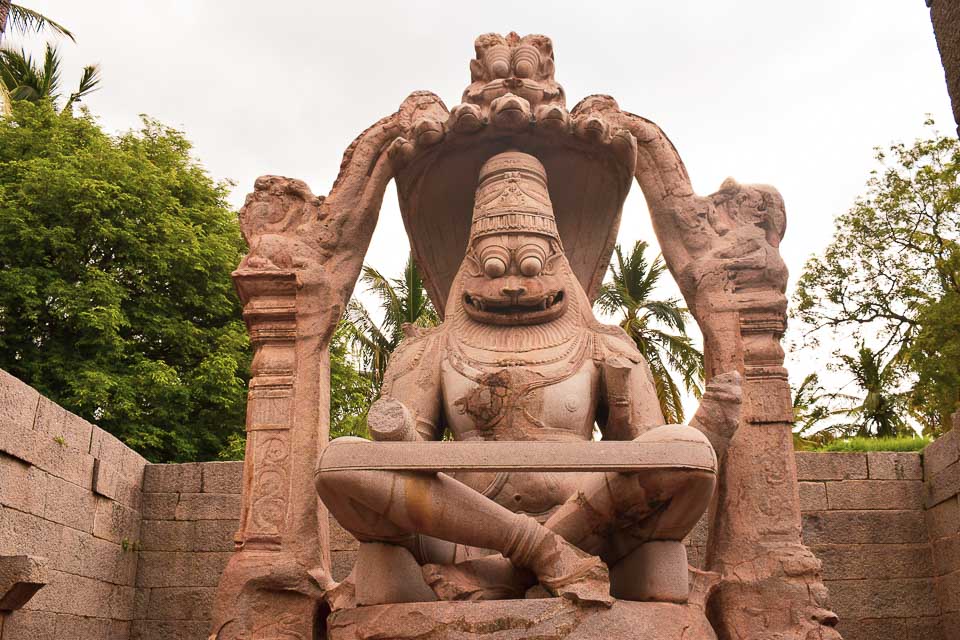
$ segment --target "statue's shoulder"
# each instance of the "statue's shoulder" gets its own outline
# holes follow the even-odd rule
[[[403,332],[404,336],[403,342],[415,342],[425,340],[429,340],[441,336],[446,330],[445,322],[435,326],[426,327],[409,323],[404,323],[401,328]]]
[[[595,360],[604,361],[616,357],[626,358],[635,364],[645,360],[633,341],[628,335],[623,328],[617,325],[606,325],[598,322],[593,325],[592,330],[595,348]]]
[[[434,327],[424,327],[407,323],[403,325],[402,330],[405,335],[391,356],[391,362],[403,363],[406,368],[418,364],[425,356],[429,357],[439,355],[445,343],[446,325],[442,324]]]

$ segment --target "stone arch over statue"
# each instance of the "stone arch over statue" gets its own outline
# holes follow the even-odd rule
[[[567,111],[563,89],[554,80],[553,45],[547,37],[480,35],[463,101],[450,110],[431,92],[414,92],[396,111],[363,131],[345,151],[338,176],[327,196],[317,196],[300,180],[273,176],[259,177],[239,216],[250,251],[234,274],[255,353],[250,384],[241,522],[234,555],[221,580],[214,611],[213,638],[312,637],[318,602],[330,586],[326,513],[313,488],[314,469],[329,436],[329,340],[356,284],[388,183],[395,179],[402,217],[433,302],[441,314],[467,239],[478,169],[490,156],[514,148],[539,158],[547,172],[559,230],[574,273],[592,300],[602,280],[617,236],[623,203],[634,179],[645,196],[665,259],[704,335],[708,377],[730,370],[744,375],[744,403],[739,430],[707,434],[722,461],[713,511],[707,565],[720,582],[710,597],[710,622],[722,638],[777,632],[784,638],[837,638],[816,559],[802,544],[790,431],[792,412],[780,340],[786,323],[786,271],[778,251],[786,221],[782,199],[773,187],[741,185],[729,179],[711,196],[696,196],[678,152],[657,124],[622,110],[610,96],[589,96]]]

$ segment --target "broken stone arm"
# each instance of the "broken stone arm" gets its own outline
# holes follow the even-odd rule
[[[377,441],[399,441],[440,440],[443,432],[442,417],[442,397],[439,360],[440,350],[433,336],[409,336],[392,355],[384,375],[381,398],[372,404],[368,413],[367,423],[372,438]]]
[[[621,355],[615,355],[605,359],[601,364],[603,396],[601,404],[602,410],[598,420],[604,440],[632,440],[647,430],[665,424],[649,367],[643,359],[636,361]]]
[[[738,428],[742,401],[741,375],[735,371],[717,375],[708,383],[697,411],[689,423],[706,435],[714,449],[721,464],[724,459],[731,439]]]

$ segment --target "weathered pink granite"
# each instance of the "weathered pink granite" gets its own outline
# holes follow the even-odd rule
[[[312,634],[317,600],[349,607],[356,587],[332,582],[321,511],[305,478],[326,445],[329,375],[325,347],[357,278],[387,182],[396,179],[404,221],[433,302],[445,317],[443,330],[410,337],[391,362],[383,403],[372,415],[387,440],[434,439],[444,427],[463,439],[521,440],[587,437],[595,417],[611,439],[642,437],[662,422],[644,365],[626,340],[593,327],[588,308],[607,267],[627,190],[635,177],[646,197],[666,261],[704,335],[709,381],[723,372],[740,372],[719,382],[696,423],[713,445],[721,461],[705,565],[719,580],[706,608],[719,637],[837,638],[817,558],[800,542],[800,513],[791,443],[791,403],[780,340],[785,327],[787,273],[778,249],[786,221],[782,199],[773,187],[744,185],[728,179],[712,196],[697,196],[676,150],[656,124],[624,111],[608,96],[589,96],[568,112],[554,73],[552,44],[546,36],[480,36],[462,104],[449,111],[434,94],[419,91],[357,138],[348,150],[329,196],[316,198],[303,183],[285,178],[261,177],[240,216],[251,250],[236,274],[255,348],[241,532],[217,600],[214,635],[219,638],[250,638],[281,632]],[[564,500],[582,491],[592,505],[605,491],[588,479],[535,487],[543,471],[496,488],[493,501],[477,499],[489,484],[480,469],[459,475],[375,470],[320,475],[318,489],[346,526],[371,541],[397,543],[426,565],[425,577],[444,599],[486,594],[491,583],[505,596],[536,577],[546,589],[584,603],[609,603],[605,565],[588,555],[595,552],[615,564],[649,541],[679,540],[694,523],[705,489],[677,482],[677,470],[668,472],[659,491],[671,514],[686,514],[662,531],[642,525],[655,514],[649,505],[636,515],[627,545],[589,533],[592,510]],[[600,530],[614,522],[653,485],[642,479],[594,520]],[[427,562],[421,534],[455,544],[447,562]],[[577,349],[589,349],[594,374],[577,367]],[[472,546],[502,552],[503,557],[463,555]],[[738,401],[742,378],[743,408],[738,421],[730,410]],[[499,496],[520,496],[510,509],[496,501]],[[559,513],[571,526],[547,525]],[[521,513],[544,513],[543,524]],[[502,409],[518,410],[501,421]]]
[[[143,465],[137,455],[96,428],[64,412],[18,380],[0,372],[0,516],[0,564],[28,553],[44,560],[47,583],[19,609],[0,612],[0,637],[4,640],[82,638],[121,640],[200,640],[207,637],[217,582],[229,557],[239,522],[243,463]],[[795,453],[804,539],[823,561],[823,575],[841,622],[838,628],[850,640],[885,638],[951,640],[960,628],[956,599],[960,532],[958,431],[953,431],[919,453]],[[330,519],[331,570],[336,580],[346,578],[356,561],[358,542]],[[685,539],[690,565],[702,568],[707,544],[707,523],[703,519]],[[79,515],[91,500],[99,506],[90,532]],[[65,484],[77,485],[68,502],[57,499]],[[35,582],[36,572],[15,572]],[[94,484],[114,497],[94,492]],[[89,456],[103,464],[85,464]]]
[[[544,166],[531,155],[509,150],[492,156],[480,169],[468,247],[447,299],[445,321],[438,327],[405,338],[387,368],[383,390],[367,421],[377,445],[349,437],[332,442],[319,460],[317,491],[341,524],[363,542],[403,546],[423,568],[423,577],[413,576],[417,586],[426,581],[441,600],[516,599],[535,586],[577,602],[610,605],[614,598],[685,603],[687,599],[687,560],[682,540],[709,504],[717,461],[708,439],[691,427],[665,426],[647,363],[620,328],[598,324],[584,291],[570,269],[557,230]],[[695,423],[711,431],[735,427],[739,406],[739,377],[733,374],[710,385]],[[330,590],[334,610],[354,605],[362,581],[397,575],[386,563],[380,571],[354,576]],[[412,585],[395,584],[395,595],[378,588],[383,604],[408,600]],[[604,442],[591,442],[595,423],[599,423]],[[451,432],[453,441],[437,442],[444,430]]]

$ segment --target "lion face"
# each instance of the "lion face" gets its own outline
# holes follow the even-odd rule
[[[561,317],[567,309],[566,280],[558,270],[563,254],[558,244],[550,238],[536,234],[522,233],[506,233],[484,236],[474,241],[467,255],[461,303],[468,316],[477,322],[500,325],[526,325],[546,323]]]

